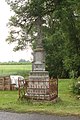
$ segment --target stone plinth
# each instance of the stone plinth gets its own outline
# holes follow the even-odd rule
[[[38,48],[34,50],[33,56],[34,58],[32,67],[32,71],[45,71],[45,53],[43,48]]]
[[[32,71],[31,73],[30,71],[29,81],[27,89],[27,97],[31,99],[38,100],[52,100],[58,97],[58,83],[57,79],[50,80],[49,78],[48,71]]]
[[[49,80],[49,75],[48,71],[45,71],[45,58],[44,60],[45,53],[43,49],[44,48],[36,48],[34,51],[33,57],[34,57],[33,63],[32,66],[32,71],[30,72],[28,84],[27,90],[27,94],[26,94],[29,99],[40,100],[51,100],[55,99],[58,95],[58,90],[57,79],[55,80]]]
[[[33,56],[34,60],[33,58],[32,71],[30,73],[29,77],[29,81],[27,91],[27,96],[32,99],[49,99],[49,93],[48,95],[49,87],[49,76],[48,71],[45,71],[45,53],[43,48],[37,47],[34,51]]]
[[[49,93],[48,95],[49,87],[49,76],[47,71],[33,71],[31,72],[30,73],[29,80],[29,84],[27,90],[27,94],[29,98],[36,99],[41,99],[39,100],[44,99],[49,99]]]

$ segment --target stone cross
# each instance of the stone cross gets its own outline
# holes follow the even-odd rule
[[[55,95],[54,97],[55,93],[54,95],[52,91],[51,93],[49,86],[50,88],[49,75],[48,71],[45,71],[45,52],[43,48],[43,46],[42,39],[43,41],[42,30],[43,21],[39,16],[36,21],[35,21],[37,33],[39,34],[37,34],[36,45],[36,49],[34,49],[33,59],[32,70],[30,73],[29,78],[29,83],[27,89],[27,96],[29,99],[42,100],[49,100],[54,99]],[[55,87],[53,86],[52,86],[53,88]]]
[[[38,32],[36,42],[36,48],[42,48],[43,47],[42,42],[43,38],[41,28],[42,30],[42,24],[43,22],[41,18],[39,16],[36,20],[35,25],[36,23],[37,34]]]

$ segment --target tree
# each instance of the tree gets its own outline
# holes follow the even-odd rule
[[[17,45],[14,49],[15,51],[21,49],[25,49],[27,45],[28,42],[31,42],[35,40],[36,39],[36,35],[34,34],[37,34],[35,23],[38,17],[42,18],[49,14],[50,12],[54,11],[55,8],[58,0],[56,1],[52,0],[46,1],[48,0],[23,0],[25,1],[21,0],[6,0],[7,2],[11,7],[11,8],[14,12],[15,13],[14,16],[11,17],[9,21],[8,25],[10,29],[10,32],[8,37],[7,40],[9,43],[16,42],[17,44]],[[44,22],[43,23],[44,25]],[[45,23],[46,25],[46,22]]]
[[[78,0],[54,0],[48,0],[50,1],[44,0],[13,0],[7,0],[7,2],[11,7],[15,14],[11,18],[9,22],[10,32],[9,36],[7,40],[9,43],[16,42],[17,44],[17,45],[14,50],[25,49],[27,45],[28,42],[31,42],[33,46],[34,41],[37,40],[37,35],[36,22],[39,17],[42,21],[42,24],[41,29],[44,37],[43,40],[44,48],[46,51],[46,66],[50,73],[50,75],[54,74],[56,76],[62,76],[68,72],[73,71],[71,70],[78,71],[78,76],[80,73],[80,63],[79,65],[80,57],[80,23],[79,14],[80,10],[79,5],[80,7],[80,1]]]
[[[79,71],[80,65],[79,63],[80,59],[80,38],[79,36],[80,34],[79,20],[78,16],[79,14],[77,10],[78,8],[74,3],[67,1],[63,1],[62,3],[58,5],[56,10],[54,12],[49,19],[49,26],[50,26],[47,31],[48,31],[47,34],[48,41],[46,41],[46,45],[45,46],[47,45],[46,50],[47,54],[46,57],[47,67],[49,71],[50,69],[50,74],[56,75],[60,77],[69,76],[69,72],[73,71],[76,72],[77,70],[78,74],[79,77],[80,73],[80,69]],[[55,56],[55,52],[57,53]],[[64,43],[61,44],[61,42],[62,42]],[[80,3],[79,1],[78,4]],[[74,5],[75,7],[72,6]],[[50,30],[50,35],[49,33]],[[55,47],[56,45],[56,49]],[[52,21],[53,20],[55,21]],[[60,47],[59,45],[60,44]]]
[[[78,8],[76,5],[73,7],[74,4],[72,4],[68,3],[66,6],[66,14],[64,15],[67,15],[63,18],[62,16],[63,20],[62,22],[63,24],[63,33],[65,30],[65,34],[67,38],[66,38],[64,46],[65,55],[63,59],[64,65],[67,71],[68,70],[70,73],[71,71],[78,72],[78,75],[80,75],[80,69],[79,71],[80,66],[79,62],[80,58],[80,36],[79,38],[80,34],[80,29],[79,25],[78,27],[79,23],[80,20],[78,16],[79,14],[77,10]],[[80,4],[80,2],[77,3]]]
[[[19,61],[20,63],[27,62],[25,59],[20,59]]]

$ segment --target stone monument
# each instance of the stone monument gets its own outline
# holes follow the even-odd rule
[[[32,70],[30,73],[29,77],[29,81],[27,91],[27,97],[31,99],[44,100],[42,99],[47,100],[51,99],[50,98],[49,89],[49,75],[48,71],[45,71],[45,52],[43,48],[42,41],[42,31],[41,33],[42,22],[40,18],[39,17],[36,21],[37,31],[38,35],[37,36],[36,45],[36,49],[34,49],[33,57]]]

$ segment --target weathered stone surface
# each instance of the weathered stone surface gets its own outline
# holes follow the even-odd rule
[[[35,99],[46,99],[44,98],[49,99],[49,94],[47,94],[47,92],[49,89],[49,78],[48,71],[32,71],[31,73],[30,71],[29,81],[29,85],[27,89],[28,98],[29,97]]]
[[[43,49],[44,48],[38,48],[34,50],[34,54],[33,55],[34,59],[33,62],[33,66],[32,70],[35,71],[45,71],[45,53]]]
[[[36,45],[36,49],[34,51],[33,56],[32,71],[30,73],[29,77],[29,81],[27,91],[27,96],[32,99],[39,99],[43,100],[44,99],[48,100],[52,99],[56,94],[57,96],[56,90],[55,93],[52,93],[52,89],[50,92],[50,86],[49,75],[48,71],[45,71],[45,52],[43,48],[42,42],[42,38],[41,27],[42,23],[40,18],[38,18],[37,21],[36,26],[37,24],[38,37],[37,35]],[[51,95],[50,93],[51,91]]]

